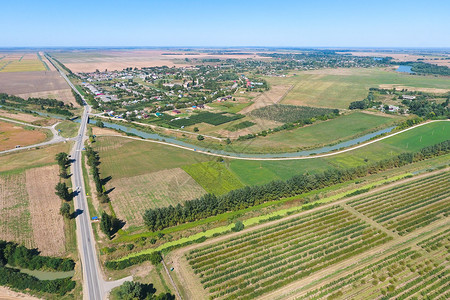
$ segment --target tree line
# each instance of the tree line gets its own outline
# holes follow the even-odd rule
[[[432,157],[444,154],[450,152],[450,140],[432,146],[426,147],[419,151],[414,153],[403,153],[394,157],[365,165],[347,169],[332,169],[316,174],[311,174],[297,175],[285,181],[277,180],[263,185],[253,186],[247,186],[243,188],[231,191],[225,195],[219,196],[212,194],[206,194],[196,199],[186,201],[181,205],[147,209],[143,216],[145,224],[149,230],[155,231],[180,224],[194,221],[230,211],[235,211],[258,205],[265,202],[277,200],[281,198],[294,196],[333,185],[380,172],[387,169],[398,167]]]
[[[92,147],[88,146],[87,145],[86,150],[87,164],[91,167],[93,178],[95,185],[98,198],[101,203],[108,203],[110,200],[102,181],[100,177],[99,169],[98,166],[100,163],[99,155],[98,154]]]
[[[71,116],[75,115],[69,110],[73,110],[73,106],[71,103],[70,105],[66,104],[62,101],[54,99],[40,98],[33,98],[31,97],[26,100],[20,97],[12,95],[9,95],[5,93],[0,93],[0,104],[6,105],[17,108],[22,109],[26,107],[31,104],[38,105],[44,110],[50,113],[58,114],[67,116]]]
[[[41,256],[37,249],[29,249],[22,245],[12,242],[7,242],[0,239],[0,265],[10,264],[10,266],[24,268],[32,270],[41,270],[64,271],[70,271],[74,269],[75,263],[72,259],[66,258],[59,258],[47,256]]]
[[[433,64],[421,62],[406,62],[401,64],[406,65],[412,66],[411,71],[420,74],[432,74],[437,75],[450,76],[450,68],[446,66],[441,66]]]
[[[77,103],[82,106],[84,105],[84,102],[81,96],[73,90],[72,89],[72,93]]]
[[[72,259],[64,258],[59,258],[44,256],[40,256],[36,249],[30,249],[12,242],[7,242],[0,239],[0,285],[22,290],[30,290],[58,294],[63,295],[70,291],[75,287],[75,283],[70,277],[62,279],[50,280],[40,280],[33,276],[21,272],[15,268],[6,267],[7,264],[21,268],[58,271],[72,271],[76,265]]]

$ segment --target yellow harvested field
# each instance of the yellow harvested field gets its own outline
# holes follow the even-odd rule
[[[193,178],[180,168],[173,168],[136,176],[121,178],[117,180],[112,179],[108,186],[116,188],[110,194],[111,200],[114,210],[120,219],[126,222],[125,227],[134,226],[143,226],[144,224],[142,216],[146,209],[150,208],[163,207],[170,205],[174,206],[186,200],[190,200],[207,193]]]
[[[65,89],[53,90],[36,92],[22,93],[16,95],[22,98],[27,99],[31,97],[40,98],[46,98],[57,99],[62,101],[66,103],[72,103],[74,107],[79,107],[80,105],[78,104],[73,96],[72,90],[69,88],[63,88]]]
[[[36,59],[23,59],[20,61],[9,61],[8,63],[4,64],[3,68],[0,67],[1,68],[0,72],[6,73],[11,72],[18,72],[39,71],[45,71],[46,69],[42,62],[40,60]]]
[[[57,71],[36,71],[32,72],[14,72],[4,73],[0,72],[0,92],[19,96],[23,98],[27,98],[31,96],[38,97],[47,97],[47,96],[69,103],[74,103],[74,106],[79,106],[75,101],[70,88],[66,82]],[[0,68],[1,66],[2,59],[0,60]]]
[[[255,53],[243,54],[215,53],[194,53],[190,52],[187,54],[183,51],[172,51],[141,49],[141,50],[122,50],[86,51],[71,51],[51,53],[57,59],[74,72],[92,72],[97,69],[101,71],[106,70],[121,70],[128,67],[138,67],[136,68],[149,67],[166,66],[170,67],[175,66],[190,66],[183,60],[187,59],[240,59],[260,57]]]
[[[29,200],[26,188],[26,181],[24,173],[19,173],[17,174],[8,174],[0,175],[0,240],[15,241],[13,242],[21,243],[30,248],[35,247],[32,230],[29,207]]]
[[[29,208],[31,217],[31,223],[33,230],[33,238],[37,248],[45,255],[53,256],[62,255],[65,251],[65,245],[64,222],[63,217],[58,213],[61,206],[61,200],[55,193],[55,186],[59,180],[59,167],[55,165],[44,167],[29,169],[25,172],[26,178],[26,189],[30,200],[30,204]]]

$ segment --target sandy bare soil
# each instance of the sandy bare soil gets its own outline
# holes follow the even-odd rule
[[[0,92],[16,95],[23,95],[25,96],[30,93],[41,93],[41,95],[52,94],[58,97],[57,99],[62,101],[75,103],[69,87],[65,81],[57,71],[35,71],[33,72],[22,72],[0,73]]]
[[[405,86],[396,84],[382,84],[378,86],[383,89],[391,89],[395,87],[395,88],[399,90],[403,89],[407,89],[409,91],[420,91],[430,93],[438,93],[436,94],[446,93],[450,91],[450,89],[429,88],[415,87]]]
[[[41,298],[37,298],[33,296],[32,296],[22,293],[20,293],[13,291],[6,287],[0,286],[0,300],[10,300],[19,299],[34,300],[38,300]]]
[[[124,135],[114,130],[106,128],[101,128],[96,126],[92,127],[92,128],[93,135],[113,136],[122,135]]]
[[[30,204],[31,223],[33,228],[33,235],[36,246],[41,251],[43,255],[53,256],[62,255],[65,251],[65,246],[64,223],[63,217],[58,213],[61,206],[61,201],[59,197],[55,195],[55,186],[59,179],[59,167],[56,165],[30,169],[26,171],[26,188],[29,196]]]
[[[27,130],[20,126],[12,123],[0,121],[0,151],[12,149],[17,146],[24,146],[36,144],[42,142],[46,139],[46,135],[44,132],[37,130]]]
[[[294,86],[290,85],[273,85],[270,90],[263,93],[259,95],[253,100],[253,104],[243,109],[240,113],[245,114],[250,112],[256,109],[260,108],[274,104],[279,103],[290,90]]]
[[[30,123],[37,122],[44,120],[46,120],[44,118],[35,116],[29,114],[21,113],[14,113],[0,109],[0,116],[13,119],[22,121]]]

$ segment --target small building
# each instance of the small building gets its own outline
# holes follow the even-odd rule
[[[416,96],[408,95],[402,95],[402,98],[408,100],[412,100],[416,99]]]

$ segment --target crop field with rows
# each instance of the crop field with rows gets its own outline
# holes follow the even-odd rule
[[[285,123],[291,123],[299,121],[303,121],[309,119],[324,115],[330,115],[334,113],[333,109],[322,108],[303,106],[287,105],[276,104],[264,107],[255,110],[250,113],[253,116],[258,117],[264,119],[272,120]]]
[[[190,251],[187,255],[187,259],[194,272],[200,277],[201,283],[212,299],[252,299],[310,275],[329,266],[364,252],[371,248],[385,243],[391,239],[388,235],[372,227],[349,212],[338,206],[325,209],[244,234],[224,241]]]
[[[188,118],[184,118],[175,120],[175,119],[166,123],[174,126],[179,127],[184,126],[188,126],[200,123],[207,123],[216,126],[222,124],[239,119],[244,117],[243,115],[235,114],[216,113],[206,112],[202,112],[192,115]]]
[[[417,244],[427,251],[420,250],[414,250],[410,247],[400,250],[356,271],[308,292],[301,298],[312,299],[366,299],[370,298],[393,299],[448,299],[450,295],[450,272],[448,268],[450,240],[450,229]]]
[[[389,229],[394,231],[401,235],[407,234],[417,229],[425,226],[437,220],[447,216],[450,210],[449,202],[450,192],[450,172],[445,172],[427,177],[424,179],[412,181],[404,185],[398,186],[389,190],[349,202],[349,205],[365,215]]]

